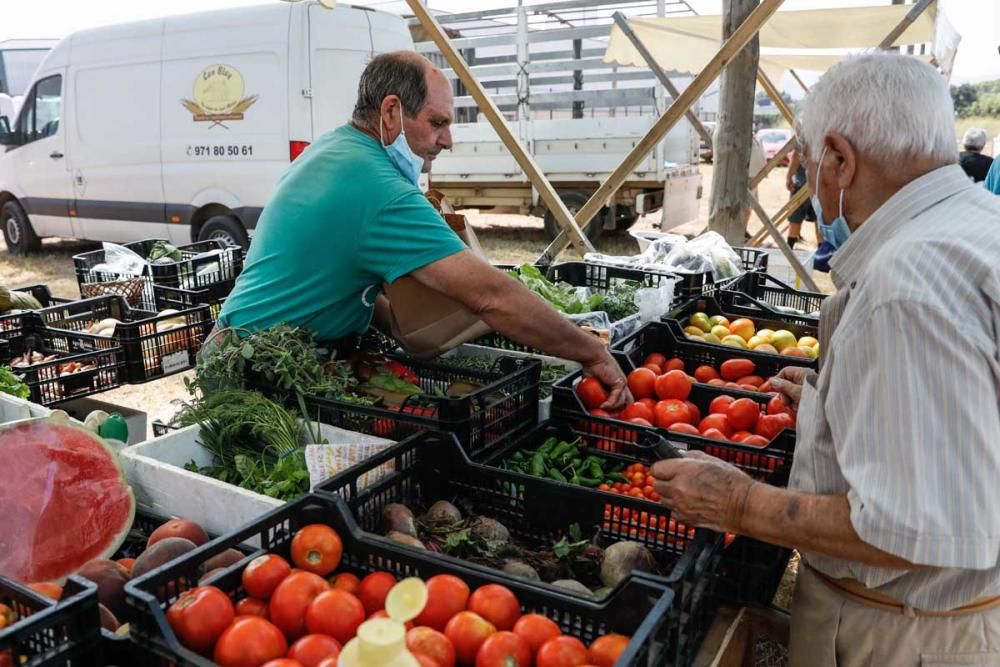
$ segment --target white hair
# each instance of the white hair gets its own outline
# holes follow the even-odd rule
[[[815,159],[821,150],[827,134],[832,131],[843,135],[858,151],[877,163],[902,165],[914,157],[930,157],[944,164],[957,161],[953,102],[945,79],[929,65],[913,57],[887,52],[876,52],[849,58],[831,67],[813,87],[805,100],[799,121],[800,137]]]
[[[968,128],[964,134],[963,141],[963,146],[971,150],[982,150],[985,146],[988,138],[986,131],[980,128]]]

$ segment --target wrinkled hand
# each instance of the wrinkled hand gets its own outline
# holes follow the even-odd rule
[[[808,377],[816,373],[812,370],[804,367],[791,366],[783,369],[774,377],[770,381],[771,387],[778,392],[785,404],[798,411],[802,390],[802,386]]]
[[[698,451],[687,451],[683,458],[662,460],[653,465],[651,471],[656,480],[653,487],[661,497],[661,503],[670,508],[679,522],[720,531],[740,533],[751,488],[757,483],[737,468],[721,460]]]
[[[793,179],[793,174],[789,173],[786,177],[786,188],[789,192],[793,192],[795,189],[795,185]]]
[[[610,411],[621,409],[634,402],[633,398],[627,386],[627,379],[620,367],[605,348],[597,361],[585,364],[583,368],[585,374],[593,376],[609,388],[609,396],[607,401],[600,408]]]

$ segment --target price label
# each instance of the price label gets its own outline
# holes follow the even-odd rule
[[[191,367],[190,353],[186,350],[175,352],[161,357],[161,367],[164,373],[168,374]]]

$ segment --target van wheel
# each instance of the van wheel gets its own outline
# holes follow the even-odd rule
[[[8,201],[0,210],[0,224],[3,230],[3,235],[9,252],[13,255],[24,255],[41,250],[41,240],[35,233],[27,215],[19,203],[15,201]]]
[[[245,250],[249,247],[249,239],[246,231],[240,221],[232,216],[219,215],[209,218],[201,228],[198,237],[198,241],[219,240],[233,246],[238,246]]]
[[[575,215],[589,199],[589,194],[581,191],[568,191],[558,193],[571,214]],[[601,235],[603,226],[603,219],[606,213],[607,208],[602,208],[600,212],[591,219],[584,232],[592,244],[596,244]],[[556,221],[553,214],[547,210],[544,215],[544,227],[549,239],[555,239],[562,229]]]

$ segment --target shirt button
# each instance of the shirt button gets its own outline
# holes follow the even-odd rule
[[[856,281],[852,281],[850,284],[850,286],[852,289],[856,287]]]

